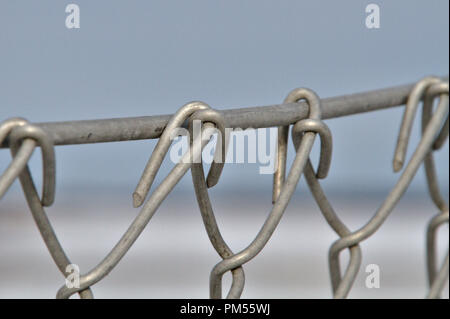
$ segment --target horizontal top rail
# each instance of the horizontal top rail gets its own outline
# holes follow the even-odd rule
[[[161,134],[172,115],[158,115],[152,116],[91,120],[39,123],[33,123],[46,131],[53,140],[55,145],[68,145],[137,140],[158,138]],[[404,105],[414,84],[409,84],[353,94],[322,99],[323,119],[327,119],[368,112]],[[221,111],[229,128],[261,128],[288,125],[308,117],[308,106],[305,102],[295,103],[281,104],[222,110]],[[7,147],[8,143],[7,139],[0,147]],[[448,76],[443,78],[448,81]]]

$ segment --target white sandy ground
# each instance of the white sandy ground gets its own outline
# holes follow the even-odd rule
[[[92,288],[97,298],[207,298],[209,272],[220,259],[208,241],[192,190],[176,189],[166,200],[132,248],[111,274]],[[308,193],[302,188],[293,198],[278,228],[262,253],[245,265],[246,283],[242,298],[330,298],[331,294],[327,263],[328,248],[337,237],[329,228]],[[362,243],[363,265],[349,298],[423,298],[427,289],[425,266],[425,225],[436,212],[426,194],[407,194],[376,235]],[[71,260],[85,272],[99,262],[118,240],[139,210],[131,208],[130,190],[103,190],[99,194],[95,189],[73,192],[66,190],[59,191],[56,203],[48,211],[57,233]],[[0,217],[0,298],[53,298],[57,290],[64,282],[41,239],[16,184],[2,201]],[[238,189],[234,192],[212,189],[211,196],[214,201],[218,221],[224,237],[235,252],[243,248],[254,238],[270,209],[270,193],[248,193]],[[379,205],[384,194],[359,195],[354,193],[330,196],[339,214],[353,231],[364,224]],[[377,263],[381,270],[381,286],[378,290],[365,288],[365,265]],[[441,258],[448,246],[448,227],[444,226],[439,236]],[[224,295],[229,286],[230,275],[224,276]],[[447,283],[442,297],[449,298],[449,289]],[[343,253],[343,264],[346,264],[347,253]]]

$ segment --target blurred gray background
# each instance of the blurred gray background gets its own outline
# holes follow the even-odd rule
[[[302,86],[313,88],[322,98],[414,82],[427,75],[447,75],[449,66],[449,1],[265,1],[110,1],[0,1],[0,120],[20,115],[33,122],[41,122],[169,114],[188,101],[201,100],[220,109],[280,103],[291,89]],[[131,194],[157,141],[136,141],[116,143],[57,147],[57,200],[48,213],[71,259],[86,271],[98,263],[119,238],[139,210],[131,208]],[[207,240],[196,205],[191,178],[188,173],[162,206],[130,252],[112,273],[93,290],[100,297],[207,297],[209,270],[220,260]],[[357,229],[367,221],[396,182],[399,174],[392,173],[391,161],[402,115],[402,108],[326,121],[333,133],[335,147],[331,172],[323,184],[340,215],[351,229]],[[243,297],[331,297],[326,259],[328,247],[336,238],[321,216],[302,180],[284,218],[263,254],[247,264],[247,285]],[[436,212],[427,195],[424,173],[421,168],[406,195],[380,232],[363,244],[363,266],[351,297],[422,297],[426,290],[424,263],[424,230],[427,222]],[[52,297],[63,281],[49,257],[30,216],[17,181],[0,203],[0,297]],[[217,219],[234,252],[242,249],[252,240],[270,209],[271,175],[259,175],[258,164],[227,164],[220,182],[210,193],[217,204]],[[382,285],[380,289],[366,289],[364,267],[372,262],[382,266]],[[448,197],[448,149],[447,145],[435,155],[443,190]],[[365,28],[365,6],[371,2],[381,5],[381,29]],[[81,11],[81,29],[65,28],[65,6],[70,3],[79,4]],[[37,184],[41,183],[41,165],[39,152],[35,152],[30,164]],[[409,149],[409,156],[420,139],[419,124],[416,120]],[[5,169],[11,159],[8,150],[0,150],[0,169]],[[173,165],[167,158],[155,181],[160,182]],[[448,244],[448,227],[442,236],[442,253]],[[295,154],[290,148],[289,164]]]

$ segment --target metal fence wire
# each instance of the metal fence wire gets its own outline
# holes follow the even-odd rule
[[[427,298],[438,298],[448,280],[449,268],[448,250],[442,265],[438,264],[436,236],[438,228],[449,221],[449,206],[439,189],[433,156],[433,152],[443,146],[449,135],[449,90],[448,77],[427,77],[414,84],[325,99],[321,99],[310,89],[301,88],[291,91],[281,105],[275,105],[218,111],[203,102],[191,102],[180,108],[175,115],[49,123],[32,123],[20,118],[7,119],[0,124],[0,146],[11,150],[12,161],[0,177],[0,198],[2,198],[15,179],[19,179],[31,213],[53,260],[63,275],[71,262],[55,233],[44,208],[51,206],[55,197],[55,145],[63,145],[159,138],[133,195],[133,205],[142,209],[119,241],[97,266],[79,277],[79,286],[64,285],[57,291],[57,298],[67,298],[77,293],[82,298],[93,298],[92,287],[112,271],[137,239],[163,201],[185,174],[190,170],[197,200],[205,228],[212,245],[222,260],[211,269],[209,290],[211,298],[222,298],[222,276],[231,271],[232,283],[226,298],[239,298],[244,288],[244,265],[260,253],[270,239],[277,227],[303,173],[314,198],[326,221],[339,237],[330,247],[328,258],[333,298],[346,298],[361,267],[362,257],[360,243],[376,233],[404,194],[421,165],[424,165],[429,193],[439,213],[431,219],[426,229],[427,267],[429,288],[426,294]],[[393,171],[402,173],[394,187],[367,223],[358,229],[352,230],[339,218],[320,183],[328,174],[332,156],[332,133],[323,120],[359,113],[406,105],[393,161]],[[228,128],[278,127],[277,167],[273,180],[273,204],[270,213],[253,241],[243,251],[233,252],[221,235],[207,190],[219,182],[226,156]],[[201,152],[211,139],[212,134],[191,135],[189,150],[146,200],[154,179],[170,147],[172,135],[177,128],[186,127],[192,130],[194,120],[200,120],[204,128],[215,128],[222,133],[217,142],[214,159],[206,179],[201,160]],[[43,188],[41,197],[36,189],[27,164],[36,146],[41,148],[43,164]],[[421,139],[409,161],[405,156],[415,114],[421,102],[423,102]],[[286,178],[286,157],[288,146],[288,130],[292,124],[291,136],[297,154]],[[315,171],[309,157],[317,135],[321,143],[319,163]],[[350,259],[344,270],[340,269],[340,253],[349,250]],[[433,108],[435,98],[438,102],[437,108]]]

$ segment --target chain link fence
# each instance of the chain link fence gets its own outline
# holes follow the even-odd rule
[[[30,211],[54,262],[66,279],[66,284],[57,291],[57,298],[68,298],[78,293],[81,298],[93,298],[93,287],[112,271],[136,241],[162,203],[185,174],[190,170],[198,205],[206,232],[213,247],[222,260],[212,268],[210,275],[209,294],[211,298],[240,298],[245,286],[245,265],[260,254],[277,228],[301,177],[304,176],[311,193],[325,220],[339,238],[330,245],[328,257],[331,286],[334,298],[347,298],[361,267],[362,259],[361,243],[377,233],[408,188],[420,166],[424,165],[429,194],[438,212],[426,227],[428,298],[438,298],[448,280],[449,266],[448,252],[441,263],[437,255],[437,232],[442,225],[448,224],[449,212],[447,200],[440,190],[432,153],[443,147],[448,137],[449,129],[448,78],[427,77],[413,84],[349,95],[322,99],[312,90],[301,88],[291,91],[282,104],[218,111],[203,102],[189,102],[173,115],[49,123],[32,123],[20,118],[7,119],[0,124],[0,146],[11,150],[12,160],[0,177],[0,198],[2,198],[15,180],[19,179]],[[110,252],[92,270],[80,275],[59,240],[45,211],[55,200],[56,161],[54,146],[159,138],[133,195],[133,206],[143,208]],[[400,174],[397,183],[367,222],[359,228],[352,229],[339,217],[320,182],[327,177],[331,165],[333,148],[332,133],[323,120],[395,107],[406,105],[393,161],[393,170]],[[208,190],[218,184],[225,164],[230,132],[235,129],[262,128],[278,127],[278,142],[275,172],[273,178],[273,204],[267,217],[256,236],[245,249],[234,253],[222,236],[209,195]],[[189,149],[159,185],[149,194],[153,182],[174,138],[179,135],[182,128],[189,133]],[[43,187],[41,195],[37,191],[27,164],[36,147],[41,147],[43,167]],[[417,109],[423,102],[421,139],[410,159],[406,158],[409,138]],[[202,161],[202,151],[214,135],[218,135],[214,158],[206,177]],[[317,136],[320,140],[320,157],[316,170],[309,157]],[[296,156],[289,170],[286,161],[290,128]],[[231,286],[225,294],[222,279],[227,272],[233,276]],[[342,251],[348,251],[350,259],[343,269],[340,259]],[[196,132],[195,123],[200,123],[201,129]]]

